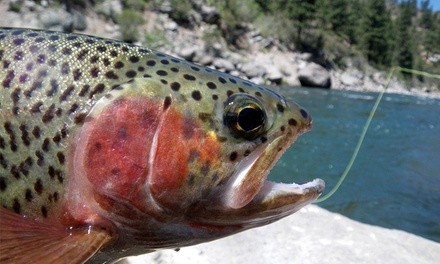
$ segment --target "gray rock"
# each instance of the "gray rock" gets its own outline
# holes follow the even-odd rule
[[[71,17],[69,13],[63,9],[59,8],[51,8],[41,14],[41,18],[40,19],[42,24],[44,28],[48,29],[61,28],[63,24],[69,23],[71,22],[66,22],[66,18],[70,19],[70,17]]]
[[[234,64],[227,60],[222,58],[216,58],[215,60],[214,58],[213,65],[218,69],[222,69],[226,71],[226,72],[230,72],[234,70],[235,68]]]
[[[352,70],[343,72],[340,78],[341,82],[345,85],[350,86],[354,86],[361,85],[362,83],[363,76],[358,74],[355,70]]]
[[[115,22],[118,16],[122,13],[122,8],[123,10],[122,4],[120,0],[111,0],[109,1],[100,1],[97,5],[95,9],[97,13],[102,15],[108,19],[110,19]]]
[[[254,62],[249,62],[244,64],[243,64],[241,68],[239,69],[249,78],[260,77],[266,74],[266,68]]]
[[[214,59],[213,57],[208,54],[201,52],[200,53],[198,52],[195,57],[194,60],[196,62],[197,62],[202,65],[211,65],[213,63]]]
[[[197,48],[195,47],[188,47],[181,49],[176,52],[178,55],[179,56],[186,60],[191,61],[192,61],[196,54]]]
[[[300,53],[299,55],[299,59],[303,60],[304,61],[310,62],[312,58],[313,55],[310,53],[304,52],[306,53]]]
[[[165,30],[174,32],[177,31],[178,27],[178,24],[176,22],[172,21],[168,21],[164,24],[164,28]]]
[[[314,205],[309,205],[293,215],[272,224],[240,233],[229,237],[191,247],[182,248],[178,253],[173,250],[163,250],[158,252],[130,258],[124,262],[129,264],[144,263],[149,263],[153,264],[166,263],[182,264],[186,263],[199,264],[220,264],[224,263],[257,264],[275,263],[282,264],[298,263],[307,264],[337,264],[341,263],[358,264],[369,264],[376,263],[399,264],[406,263],[429,264],[438,263],[440,256],[440,244],[403,231],[389,229],[357,222],[338,214],[330,212]]]
[[[87,26],[87,21],[85,16],[80,12],[76,10],[72,10],[73,24],[74,29],[81,31],[82,31],[86,30]]]
[[[303,68],[299,70],[299,80],[302,86],[311,87],[330,88],[331,84],[331,81],[329,72],[323,67],[322,66],[312,62],[310,63],[309,63]]]
[[[215,6],[210,6],[202,5],[200,10],[202,19],[205,22],[209,24],[217,24],[220,18],[220,14]]]
[[[275,67],[269,67],[267,71],[266,79],[267,78],[271,83],[277,84],[281,84],[283,79],[283,76],[281,72]]]

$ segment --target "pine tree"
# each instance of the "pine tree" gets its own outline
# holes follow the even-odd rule
[[[395,58],[395,62],[400,66],[406,68],[412,68],[414,63],[413,52],[414,48],[411,31],[412,27],[412,1],[405,1],[400,4],[399,9],[399,15],[396,21],[396,30]]]
[[[360,27],[360,33],[362,37],[360,44],[362,50],[369,61],[379,65],[388,66],[390,63],[390,46],[391,18],[385,4],[385,0],[370,0],[365,2],[365,6]]]
[[[292,21],[297,31],[296,38],[296,42],[300,47],[303,43],[301,42],[303,41],[302,36],[304,30],[310,28],[311,22],[315,17],[316,6],[315,5],[316,0],[281,0],[276,2],[277,7],[276,8],[279,12],[284,13],[288,19]]]

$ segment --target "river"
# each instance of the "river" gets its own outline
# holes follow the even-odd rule
[[[358,221],[387,228],[400,229],[440,243],[440,100],[405,95],[385,94],[376,114],[354,165],[347,178],[338,191],[329,199],[317,205],[332,211],[339,213]],[[296,88],[284,88],[279,91],[307,109],[313,117],[313,129],[300,137],[296,143],[286,152],[268,177],[275,181],[303,183],[314,178],[320,178],[326,181],[326,193],[334,186],[348,163],[376,97],[377,93],[364,93],[344,91]]]

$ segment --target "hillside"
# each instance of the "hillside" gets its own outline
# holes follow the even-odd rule
[[[414,1],[405,1],[398,5],[395,1],[375,0],[338,1],[320,0],[299,1],[233,0],[222,1],[212,0],[170,1],[148,0],[75,0],[71,1],[53,0],[30,1],[26,0],[2,0],[0,4],[0,26],[37,28],[70,31],[123,40],[152,48],[260,83],[272,85],[303,86],[369,91],[378,91],[383,89],[388,69],[395,65],[423,70],[434,73],[440,73],[440,15],[431,11],[427,0],[421,11],[414,7]],[[389,88],[390,92],[440,96],[440,80],[407,75],[395,76]],[[381,9],[387,12],[373,12]]]

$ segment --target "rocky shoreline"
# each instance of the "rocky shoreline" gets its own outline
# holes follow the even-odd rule
[[[171,18],[172,6],[166,3],[153,10],[145,10],[141,12],[145,22],[137,28],[140,33],[139,39],[152,39],[153,48],[175,56],[247,79],[259,84],[283,86],[301,86],[360,91],[372,91],[377,92],[383,90],[386,82],[387,73],[375,69],[364,60],[360,58],[346,58],[345,69],[328,66],[322,66],[322,58],[316,58],[312,53],[303,53],[289,49],[276,39],[264,37],[249,24],[244,28],[239,40],[246,49],[233,50],[218,36],[220,15],[215,7],[205,5],[202,1],[192,0],[193,7],[189,20],[190,25],[180,25]],[[102,2],[91,8],[84,8],[80,10],[53,5],[48,1],[37,2],[25,0],[6,0],[0,2],[0,27],[23,27],[56,30],[71,30],[80,33],[116,39],[121,39],[121,26],[115,23],[117,16],[123,12],[123,6],[121,0],[111,0]],[[426,83],[418,83],[416,87],[409,87],[394,76],[386,92],[440,98],[440,80]],[[19,8],[13,8],[19,3]],[[144,45],[140,42],[135,44]]]
[[[332,264],[343,263],[370,264],[377,263],[400,264],[412,263],[425,264],[437,263],[440,258],[440,244],[403,231],[384,228],[361,223],[313,205],[309,205],[296,213],[270,225],[253,229],[225,238],[211,242],[189,247],[182,248],[177,252],[173,250],[162,250],[154,253],[128,258],[118,264],[138,264],[142,263],[157,264],[163,264],[167,263],[180,264],[190,263],[195,264],[220,264],[224,263],[239,264],[295,263],[310,264]]]

